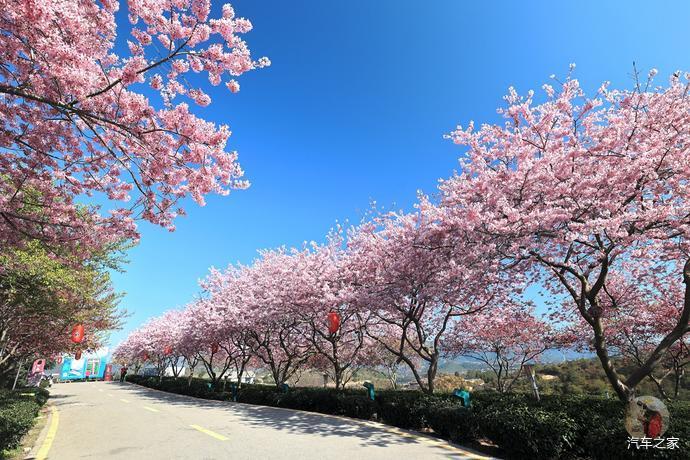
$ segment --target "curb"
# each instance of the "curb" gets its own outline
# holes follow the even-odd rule
[[[48,454],[55,438],[59,424],[59,412],[55,405],[49,401],[45,406],[47,418],[46,422],[30,451],[24,459],[27,460],[44,460],[48,458]]]
[[[497,458],[484,455],[472,449],[460,446],[445,440],[414,431],[399,428],[379,422],[323,413],[278,407],[219,400],[207,399],[186,395],[168,392],[131,382],[125,382],[126,384],[142,388],[148,390],[178,397],[207,402],[214,402],[228,406],[237,405],[248,407],[262,407],[280,410],[292,413],[299,413],[309,415],[316,415],[352,423],[352,422],[372,428],[378,429],[403,437],[420,441],[441,448],[459,453],[473,460],[492,460]]]

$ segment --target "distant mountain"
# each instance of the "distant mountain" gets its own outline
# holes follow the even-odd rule
[[[571,350],[549,350],[542,355],[540,362],[543,363],[556,363],[575,360],[580,359],[586,359],[595,357],[597,354],[589,352],[584,353]]]
[[[482,362],[471,358],[461,357],[461,358],[450,360],[442,360],[439,364],[439,372],[452,374],[456,372],[461,374],[466,371],[483,370],[487,370],[488,366]],[[554,363],[558,363],[580,359],[587,359],[596,356],[592,353],[582,353],[571,350],[551,350],[544,353],[540,359],[540,363],[545,364]]]

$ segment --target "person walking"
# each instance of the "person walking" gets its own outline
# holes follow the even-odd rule
[[[127,366],[124,366],[120,368],[120,381],[121,383],[125,382],[126,375],[128,370]]]

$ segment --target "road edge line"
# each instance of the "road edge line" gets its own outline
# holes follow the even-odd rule
[[[51,404],[51,413],[49,425],[47,434],[42,444],[35,457],[35,460],[44,460],[48,458],[48,454],[53,442],[56,435],[59,424],[59,412],[55,406]]]

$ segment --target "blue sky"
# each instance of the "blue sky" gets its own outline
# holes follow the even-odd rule
[[[187,217],[178,220],[176,233],[141,223],[142,243],[131,251],[125,273],[113,276],[116,289],[127,293],[120,305],[132,313],[124,329],[111,335],[113,346],[141,322],[170,308],[181,307],[198,292],[197,282],[210,266],[225,267],[228,263],[251,261],[259,248],[301,244],[304,240],[320,240],[337,220],[359,221],[373,200],[387,207],[410,209],[418,190],[433,194],[438,179],[452,175],[460,150],[442,137],[458,123],[497,121],[496,110],[510,84],[523,93],[549,82],[549,74],[565,75],[571,62],[577,63],[576,78],[591,92],[607,79],[614,87],[631,86],[632,61],[643,71],[658,67],[662,84],[675,69],[690,70],[690,2],[558,2],[359,0],[344,2],[321,0],[239,0],[232,2],[238,15],[251,19],[255,29],[244,37],[256,57],[269,56],[273,66],[240,77],[241,92],[232,96],[224,86],[210,90],[215,103],[197,113],[213,121],[229,124],[233,132],[229,148],[239,150],[240,160],[252,187],[225,197],[211,196],[203,208],[189,203]],[[125,8],[117,18],[127,28]],[[214,2],[214,10],[217,14],[223,2]]]

